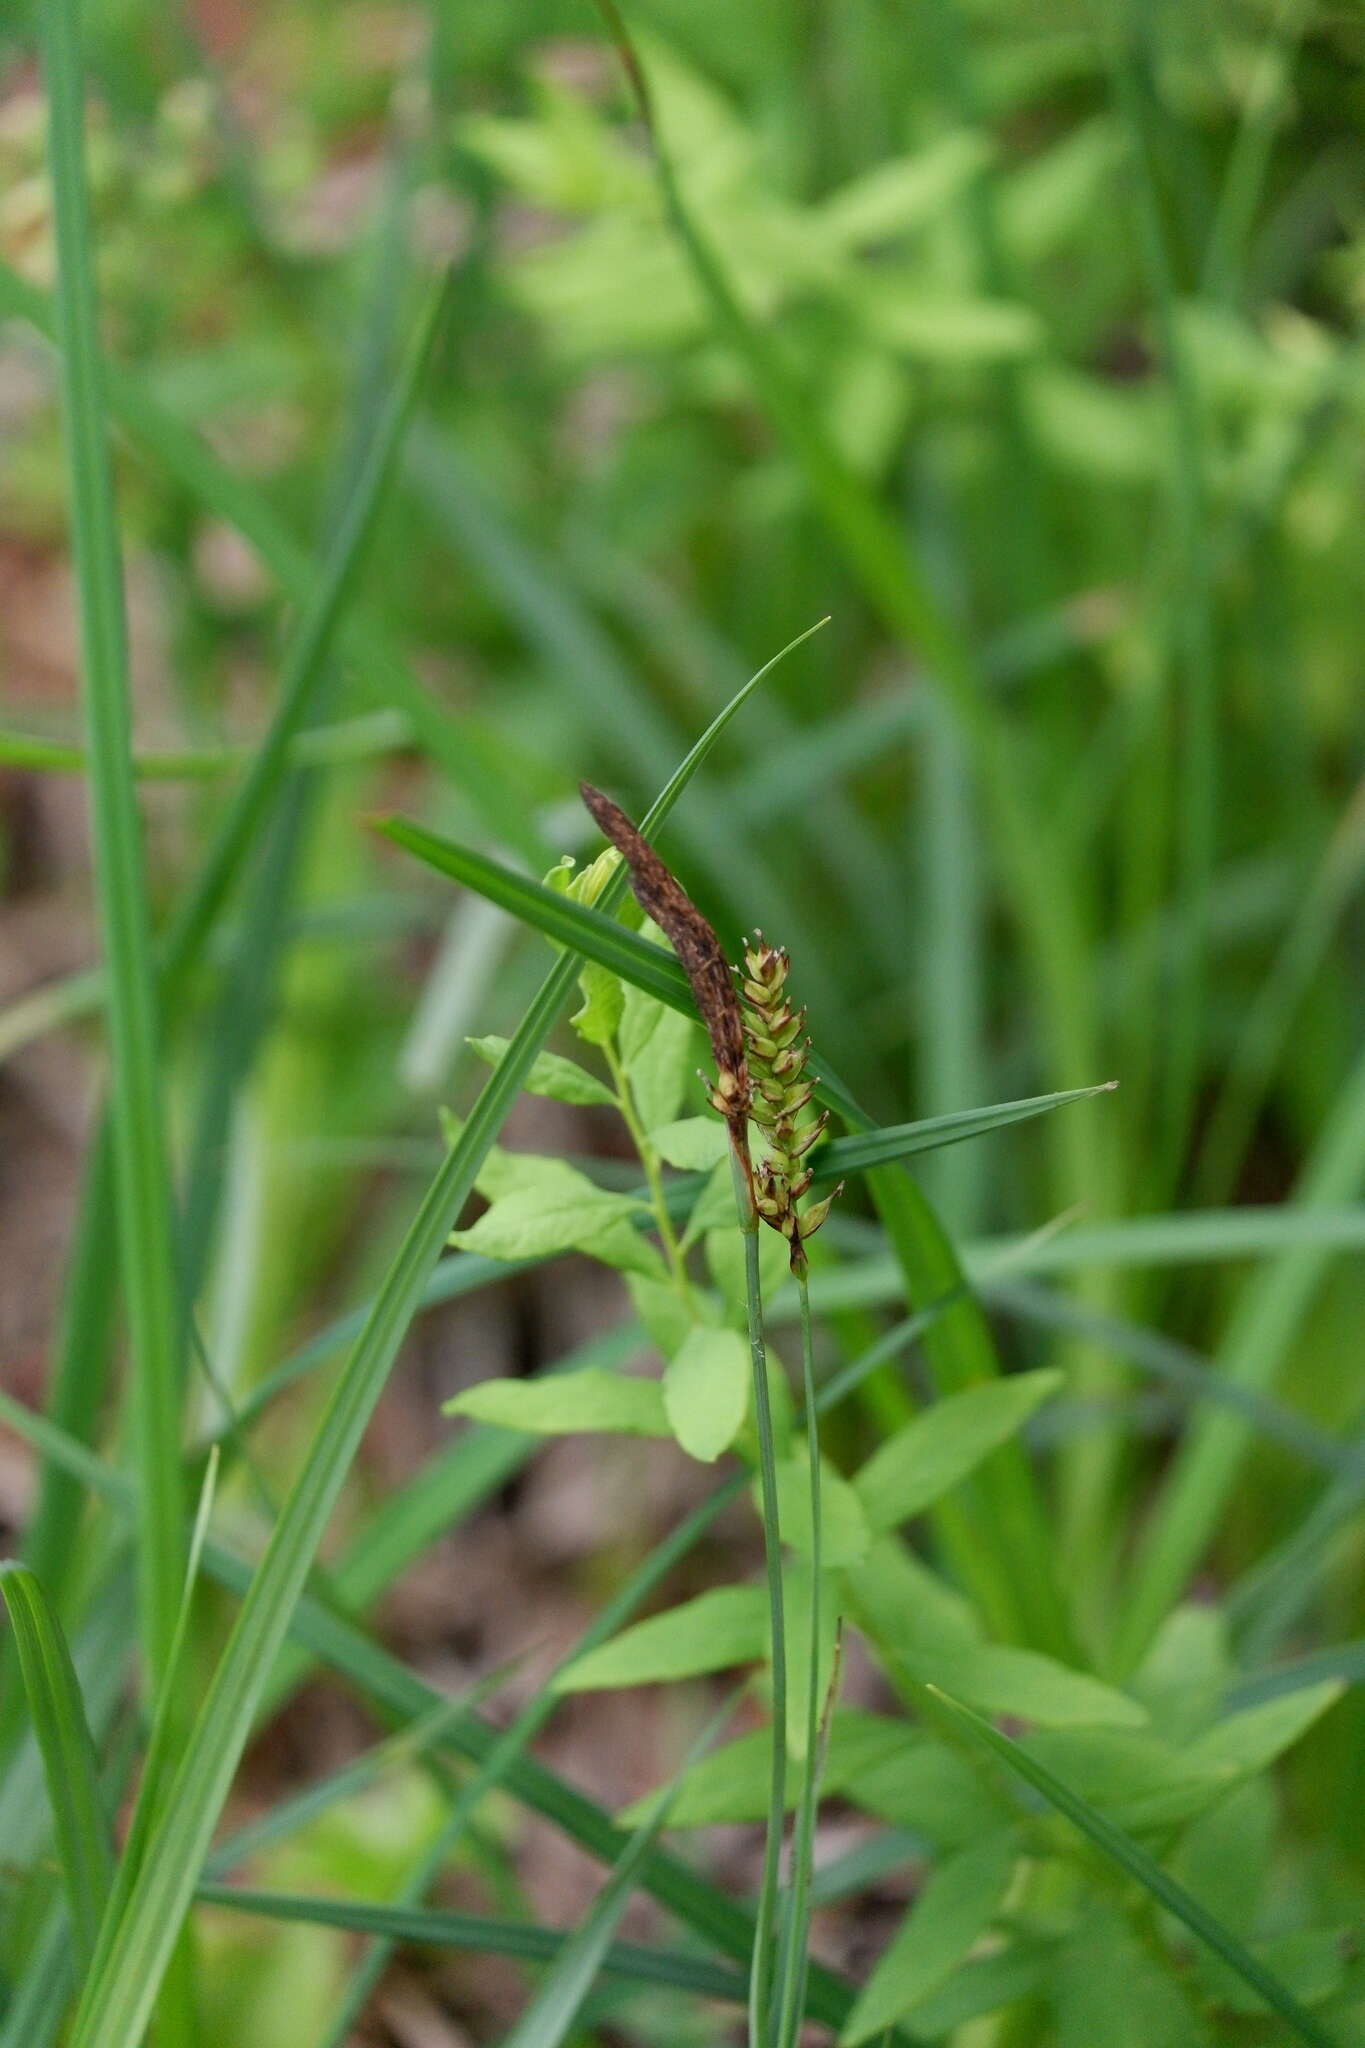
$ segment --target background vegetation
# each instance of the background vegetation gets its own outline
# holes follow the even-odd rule
[[[853,1176],[818,1245],[816,1368],[857,1386],[825,1409],[831,1602],[844,1605],[842,1716],[835,1716],[818,1835],[810,2037],[950,2039],[961,2048],[1360,2039],[1364,1122],[1360,645],[1365,305],[1362,24],[1312,0],[1050,8],[1005,0],[647,0],[626,22],[640,71],[585,5],[88,7],[16,10],[0,26],[0,1485],[13,1627],[0,1663],[1,2042],[686,2042],[742,2037],[743,1968],[760,1877],[767,1639],[754,1616],[616,1677],[678,1683],[550,1690],[562,1660],[655,1610],[761,1584],[761,1528],[740,1482],[693,1526],[709,1492],[691,1413],[651,1433],[565,1436],[441,1420],[442,1402],[568,1364],[654,1375],[680,1339],[620,1269],[618,1211],[594,1235],[477,1238],[483,1198],[508,1193],[509,1151],[568,1160],[618,1197],[640,1179],[639,1150],[675,1213],[693,1185],[627,1139],[701,1113],[700,1035],[657,1038],[664,1010],[635,1008],[612,1050],[657,1108],[630,1134],[603,1098],[622,1076],[517,1097],[539,1041],[594,1062],[561,1020],[578,971],[486,896],[454,885],[369,826],[398,809],[458,845],[532,878],[601,844],[577,802],[581,775],[642,815],[747,678],[823,616],[830,623],[775,665],[678,788],[662,845],[727,944],[756,925],[786,948],[826,1074],[880,1127],[1111,1081],[1115,1091]],[[899,1515],[865,1476],[921,1407],[1040,1367],[1012,1449]],[[708,1675],[753,1666],[738,1718],[680,1791],[665,1823],[680,1861],[630,1830],[725,1696]],[[738,1318],[735,1251],[715,1248],[716,1320]],[[776,1343],[794,1368],[793,1301],[771,1295]],[[672,1167],[706,1165],[705,1141],[674,1138]],[[488,1066],[467,1040],[502,1033],[513,1054]]]

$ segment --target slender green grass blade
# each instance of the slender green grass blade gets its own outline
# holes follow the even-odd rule
[[[587,907],[506,867],[497,861],[400,817],[375,819],[375,829],[438,872],[463,884],[542,932],[559,946],[569,946],[673,1008],[694,1014],[690,990],[681,967],[672,955],[640,938],[599,909]]]
[[[58,1430],[83,1444],[93,1442],[103,1408],[113,1354],[116,1248],[109,1236],[108,1219],[113,1213],[112,1133],[103,1120],[92,1141],[75,1229],[75,1246],[67,1276],[49,1402],[50,1415]],[[63,1612],[66,1589],[76,1581],[84,1545],[79,1534],[82,1481],[59,1461],[44,1458],[39,1469],[37,1497],[25,1531],[22,1558],[45,1588],[58,1614]],[[23,1723],[19,1688],[10,1682],[12,1646],[7,1640],[0,1655],[0,1777],[12,1756]]]
[[[950,1723],[1036,1790],[1110,1860],[1131,1877],[1217,1956],[1221,1957],[1300,2038],[1318,2048],[1334,2048],[1331,2037],[1278,1979],[1264,1967],[1226,1928],[1131,1839],[1019,1745],[998,1733],[988,1721],[931,1685],[926,1689]]]
[[[170,994],[186,964],[197,956],[262,821],[269,799],[285,770],[290,747],[306,723],[344,609],[349,599],[385,500],[385,491],[414,405],[451,302],[453,283],[449,272],[433,290],[421,316],[400,377],[365,455],[354,487],[347,495],[321,572],[314,584],[291,644],[274,716],[231,800],[193,888],[178,911],[167,938],[164,972]]]
[[[1142,1372],[1175,1388],[1191,1402],[1221,1406],[1244,1418],[1255,1431],[1323,1472],[1346,1475],[1357,1462],[1351,1447],[1279,1403],[1219,1373],[1200,1354],[1150,1328],[1092,1310],[1086,1304],[1023,1281],[989,1283],[983,1290],[993,1305],[1047,1328],[1074,1333],[1129,1360]]]
[[[370,760],[412,745],[410,723],[399,713],[379,711],[296,734],[287,749],[290,766],[334,766]],[[251,749],[246,746],[222,746],[134,754],[130,765],[137,780],[183,782],[213,781],[238,772],[250,764]],[[27,771],[82,776],[89,772],[90,756],[84,747],[31,734],[0,730],[0,765]]]
[[[1321,1494],[1290,1533],[1233,1585],[1226,1597],[1226,1609],[1247,1660],[1254,1664],[1268,1657],[1315,1594],[1337,1535],[1353,1525],[1365,1495],[1365,1438],[1357,1430],[1352,1437],[1347,1467]]]
[[[0,2048],[47,2048],[58,2036],[71,1991],[71,1932],[67,1916],[59,1901],[53,1903],[37,1937],[32,1943],[0,2026]]]
[[[150,917],[131,755],[129,684],[120,551],[104,414],[104,388],[93,267],[93,237],[84,166],[84,92],[78,0],[55,0],[41,12],[57,254],[57,321],[73,553],[79,596],[83,706],[88,735],[95,877],[107,971],[114,1161],[119,1242],[132,1348],[132,1402],[139,1483],[140,1630],[149,1685],[161,1678],[168,1657],[182,1574],[183,1511],[178,1443],[180,1411],[172,1211],[165,1149]]]
[[[263,1891],[205,1881],[196,1890],[199,1902],[246,1914],[373,1935],[387,1941],[506,1956],[529,1962],[556,1962],[576,1937],[536,1924],[358,1900]],[[738,2003],[746,1996],[743,1974],[685,1954],[614,1942],[607,1945],[600,1966],[607,1973]]]
[[[110,1828],[101,1798],[96,1755],[71,1654],[59,1621],[36,1577],[22,1564],[0,1563],[0,1588],[14,1633],[29,1711],[43,1761],[59,1860],[79,1966],[87,1966],[93,1953],[97,1929],[110,1891],[113,1869]]]
[[[572,2028],[611,1945],[616,1930],[638,1884],[642,1865],[666,1822],[670,1806],[691,1765],[708,1750],[733,1713],[735,1701],[731,1699],[705,1728],[691,1747],[674,1782],[659,1795],[651,1812],[633,1833],[581,1928],[566,1940],[530,2006],[506,2038],[502,2048],[559,2048]]]
[[[822,1703],[820,1680],[820,1607],[830,1588],[822,1581],[822,1488],[817,1396],[807,1270],[804,1264],[798,1274],[802,1351],[802,1382],[810,1490],[810,1584],[805,1739],[791,1855],[791,1870],[775,1994],[777,2048],[795,2048],[803,2021],[808,1967],[815,1832],[825,1751],[827,1729],[839,1688],[840,1648],[837,1640],[826,1699]],[[786,1739],[774,1716],[774,1747]]]
[[[965,754],[952,713],[938,700],[926,696],[923,753],[922,837],[923,941],[909,995],[919,1023],[918,1099],[931,1105],[978,1100],[985,1092],[984,890],[973,792]],[[967,1153],[937,1161],[925,1176],[930,1197],[961,1236],[977,1225],[983,1162]]]
[[[90,1970],[91,1977],[97,1973],[110,1946],[136,1879],[174,1765],[179,1732],[175,1712],[178,1685],[184,1674],[190,1643],[190,1620],[217,1483],[219,1457],[215,1448],[207,1460],[195,1522],[190,1541],[186,1576],[163,1687],[150,1731],[137,1792]]]
[[[301,612],[315,595],[315,570],[309,554],[281,524],[268,500],[220,459],[201,436],[166,409],[134,378],[111,373],[107,387],[111,413],[137,444],[196,501],[243,536]],[[548,861],[551,856],[534,831],[522,823],[522,810],[494,754],[465,722],[454,720],[399,657],[372,618],[353,617],[343,632],[343,649],[357,664],[357,682],[384,712],[400,711],[410,724],[414,742],[437,763],[495,833],[531,860]],[[42,294],[0,261],[0,310],[22,320],[48,340],[55,333],[51,311]]]
[[[1241,1679],[1230,1688],[1224,1700],[1225,1712],[1237,1712],[1295,1692],[1309,1689],[1325,1682],[1338,1681],[1357,1687],[1365,1683],[1365,1637],[1353,1642],[1331,1646],[1308,1654],[1289,1663]]]
[[[208,1878],[219,1878],[308,1825],[335,1806],[368,1790],[388,1773],[402,1770],[424,1757],[436,1745],[458,1715],[505,1680],[507,1670],[499,1670],[473,1690],[473,1694],[450,1699],[406,1727],[370,1747],[351,1762],[276,1805],[219,1841],[205,1867]]]
[[[1238,1030],[1201,1143],[1194,1176],[1195,1197],[1205,1204],[1227,1199],[1296,1018],[1365,871],[1365,783],[1358,784],[1302,898],[1291,915],[1281,945]]]
[[[817,1182],[826,1182],[919,1153],[952,1145],[1114,1090],[1118,1083],[1108,1082],[929,1118],[894,1126],[884,1126],[819,1147],[811,1156],[811,1165]]]
[[[1116,1649],[1121,1669],[1131,1669],[1197,1564],[1217,1528],[1248,1442],[1248,1425],[1224,1411],[1203,1416],[1178,1453],[1133,1567]],[[1242,1294],[1220,1353],[1219,1365],[1230,1381],[1258,1393],[1274,1383],[1325,1271],[1330,1253],[1326,1244],[1309,1242],[1294,1248],[1262,1270]],[[1305,1221],[1359,1195],[1365,1179],[1365,1058],[1361,1056],[1303,1172],[1294,1208]]]

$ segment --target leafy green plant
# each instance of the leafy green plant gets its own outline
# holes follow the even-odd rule
[[[749,1994],[753,2043],[793,2042],[803,2009],[814,1825],[822,1781],[856,1804],[868,1782],[909,1787],[874,1748],[869,1769],[848,1768],[841,1739],[850,1718],[837,1708],[838,1631],[846,1619],[861,1634],[907,1708],[926,1719],[919,1755],[944,1747],[931,1768],[946,1774],[962,1751],[955,1729],[990,1732],[981,1712],[1047,1732],[1064,1766],[1092,1759],[1085,1797],[1024,1746],[1016,1764],[1120,1869],[1130,1872],[1310,2042],[1328,2038],[1292,1990],[1183,1893],[1111,1819],[1119,1759],[1145,1758],[1139,1831],[1165,1837],[1174,1815],[1191,1822],[1229,1790],[1163,1747],[1165,1716],[1139,1679],[1127,1690],[1035,1651],[989,1642],[970,1607],[907,1549],[896,1532],[946,1498],[1059,1391],[1060,1375],[1045,1370],[950,1394],[886,1440],[850,1479],[821,1460],[805,1242],[828,1216],[832,1195],[802,1211],[828,1115],[801,1121],[815,1085],[806,1079],[801,1017],[786,1000],[787,957],[756,938],[735,978],[745,1004],[746,1102],[761,1149],[749,1201],[741,1190],[738,1233],[728,1222],[730,1153],[720,1125],[680,1116],[695,1050],[682,1013],[647,991],[660,977],[643,950],[624,984],[603,964],[584,969],[574,1030],[602,1058],[605,1077],[567,1060],[544,1061],[527,1084],[561,1100],[614,1107],[635,1145],[645,1188],[636,1196],[611,1194],[559,1160],[490,1153],[478,1185],[490,1206],[455,1242],[463,1249],[511,1259],[579,1251],[619,1271],[664,1366],[660,1383],[587,1368],[547,1382],[487,1381],[454,1398],[448,1412],[550,1435],[590,1430],[673,1437],[687,1454],[711,1462],[730,1448],[762,1470],[765,1431],[746,1427],[745,1361],[736,1323],[747,1303],[769,1385],[770,1475],[754,1496],[772,1547],[786,1539],[777,1599],[757,1587],[723,1586],[633,1626],[569,1665],[556,1682],[561,1693],[674,1681],[765,1665],[774,1721],[759,1747],[748,1736],[696,1772],[674,1811],[674,1820],[743,1819],[761,1810],[760,1783],[770,1778],[768,1874],[777,1871],[788,1757],[798,1772],[791,1874],[780,1941],[760,1907]],[[852,2045],[916,2016],[966,1962],[1017,1882],[1050,1897],[1049,1865],[1066,1872],[1079,1903],[1087,1871],[1064,1841],[1028,1822],[1000,1786],[958,1761],[964,1805],[942,1831],[943,1783],[925,1784],[928,1808],[896,1801],[896,1821],[954,1848],[854,2006],[840,2038]],[[733,1235],[757,1248],[749,1216],[768,1222],[799,1285],[806,1440],[798,1445],[786,1381],[770,1375],[752,1259],[740,1285]],[[550,878],[568,902],[591,910],[614,855],[575,875],[563,866]],[[1296,1702],[1270,1739],[1291,1741],[1339,1696],[1331,1682]],[[712,1166],[674,1222],[663,1170]],[[1235,1717],[1219,1723],[1209,1695],[1208,1754],[1239,1754]],[[732,1123],[736,1090],[710,1088],[710,1106]],[[687,1253],[704,1246],[708,1286],[689,1271]],[[1134,1938],[1149,1939],[1140,1903],[1130,1902]],[[603,935],[603,958],[628,957]]]

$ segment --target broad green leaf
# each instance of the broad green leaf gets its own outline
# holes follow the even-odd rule
[[[855,249],[903,235],[935,219],[979,175],[994,153],[990,141],[975,130],[955,129],[918,147],[909,155],[892,159],[839,186],[815,211],[812,227],[837,245]]]
[[[1253,1988],[1262,2002],[1286,2020],[1297,2036],[1315,2048],[1334,2048],[1330,2036],[1282,1983],[1138,1845],[1018,1744],[1004,1737],[990,1723],[934,1687],[927,1689],[946,1720],[1039,1792],[1120,1869],[1132,1877]]]
[[[733,1330],[694,1325],[666,1366],[663,1378],[664,1406],[673,1432],[682,1448],[701,1462],[712,1462],[735,1441],[748,1412],[751,1367],[746,1342]]]
[[[1047,1369],[988,1383],[943,1398],[888,1439],[862,1467],[853,1482],[873,1530],[888,1530],[923,1510],[955,1486],[991,1452],[1017,1432],[1037,1408],[1056,1391],[1062,1380],[1058,1372]]]
[[[100,1921],[111,1888],[113,1869],[110,1829],[99,1789],[97,1759],[73,1662],[63,1629],[35,1576],[19,1563],[0,1563],[0,1588],[14,1634],[30,1718],[42,1760],[53,1821],[57,1852],[79,1963],[87,1968],[93,1954]]]
[[[711,1590],[664,1613],[633,1625],[612,1640],[578,1659],[554,1680],[555,1690],[566,1692],[617,1688],[687,1678],[766,1659],[769,1645],[769,1618],[766,1594],[758,1587],[736,1586]]]
[[[533,1062],[523,1086],[526,1092],[577,1106],[614,1105],[615,1098],[609,1086],[572,1060],[553,1054],[541,1053]],[[495,1067],[507,1051],[509,1040],[495,1035],[471,1037],[466,1041],[479,1057]]]
[[[948,1858],[933,1871],[868,1981],[840,2035],[841,2048],[849,2048],[897,2024],[919,2002],[939,1988],[968,1953],[998,1910],[1010,1880],[1017,1852],[1012,1834],[996,1835]]]
[[[670,1434],[661,1388],[656,1381],[625,1376],[595,1366],[535,1380],[494,1378],[469,1388],[444,1405],[443,1412],[534,1434],[551,1435],[591,1432],[662,1436]]]
[[[613,1041],[621,1020],[623,1004],[623,985],[616,975],[602,966],[589,963],[582,969],[579,980],[583,1001],[570,1019],[572,1026],[585,1043],[606,1047]]]
[[[1188,1745],[1184,1756],[1189,1767],[1230,1782],[1264,1769],[1295,1742],[1340,1698],[1345,1688],[1340,1680],[1331,1679],[1229,1715]]]
[[[915,2039],[927,2041],[949,2040],[971,2020],[995,2013],[1039,1992],[1051,1980],[1056,1968],[1056,1942],[1013,1941],[1010,1945],[962,1962],[940,1990],[914,2007],[913,2026]]]
[[[649,1133],[651,1141],[662,1159],[670,1165],[683,1170],[710,1172],[728,1160],[728,1140],[725,1126],[717,1115],[686,1117],[663,1125]]]
[[[592,1200],[594,1196],[605,1192],[561,1157],[489,1147],[475,1181],[476,1190],[491,1203],[513,1194],[535,1194],[551,1206],[557,1201],[566,1204],[571,1198]],[[447,1144],[453,1146],[463,1129],[461,1121],[445,1111],[440,1119]],[[644,1214],[643,1197],[637,1200],[638,1212]]]
[[[671,1275],[667,1278],[630,1273],[626,1277],[626,1286],[633,1306],[650,1341],[665,1360],[673,1356],[696,1325],[699,1317],[708,1322],[713,1321],[714,1305],[710,1296],[693,1289],[691,1300],[683,1296]]]
[[[689,1775],[670,1813],[670,1827],[679,1828],[758,1822],[766,1816],[769,1794],[771,1743],[771,1727],[765,1726],[740,1736],[703,1759]],[[626,1806],[617,1816],[620,1826],[634,1827],[648,1810],[655,1793],[650,1793]],[[794,1802],[796,1785],[788,1783],[788,1807]]]
[[[897,1661],[922,1683],[954,1687],[954,1694],[990,1716],[1006,1715],[1047,1727],[1091,1726],[1141,1727],[1147,1719],[1144,1707],[1104,1681],[1065,1666],[1041,1653],[1006,1646],[974,1645],[925,1654],[915,1649],[895,1652]]]
[[[1021,1739],[1025,1750],[1118,1825],[1134,1833],[1168,1829],[1191,1819],[1225,1794],[1226,1784],[1188,1766],[1183,1752],[1149,1729],[1086,1726],[1068,1729],[1038,1730]]]
[[[1012,300],[978,298],[925,298],[921,271],[902,268],[898,273],[882,266],[863,271],[849,301],[866,332],[882,344],[920,363],[986,363],[1014,361],[1037,351],[1044,333],[1033,309]]]
[[[622,1270],[654,1275],[660,1271],[659,1255],[635,1226],[649,1212],[637,1198],[602,1189],[562,1161],[543,1160],[536,1184],[516,1186],[494,1199],[489,1209],[471,1227],[451,1232],[451,1243],[461,1249],[506,1261],[548,1257],[576,1249]],[[517,1155],[503,1155],[506,1162]]]
[[[1158,1731],[1173,1743],[1185,1745],[1214,1721],[1234,1672],[1227,1622],[1221,1611],[1212,1604],[1191,1602],[1174,1609],[1162,1624],[1129,1688],[1147,1706]]]
[[[1276,1836],[1280,1818],[1275,1789],[1267,1775],[1248,1780],[1218,1799],[1185,1830],[1169,1865],[1172,1875],[1224,1924],[1244,1939],[1254,1940],[1271,1878],[1276,1866]],[[1200,1949],[1195,1960],[1201,1978],[1212,1994],[1220,1998],[1239,1982],[1223,1962]]]
[[[866,1556],[845,1572],[851,1610],[863,1631],[875,1640],[912,1644],[926,1652],[955,1650],[982,1642],[981,1624],[970,1604],[895,1537],[882,1537],[875,1541]]]
[[[867,1553],[872,1537],[859,1497],[847,1480],[824,1458],[820,1467],[821,1501],[821,1561],[825,1570],[854,1564]],[[811,1556],[812,1540],[809,1459],[803,1442],[777,1464],[777,1483],[779,1518],[783,1540],[801,1559]]]
[[[1097,1679],[1037,1652],[983,1643],[975,1616],[956,1595],[892,1539],[885,1539],[845,1573],[852,1615],[876,1651],[886,1659],[892,1676],[901,1671],[915,1684],[947,1684],[949,1671],[961,1695],[990,1714],[1011,1713],[1044,1726],[1086,1725],[1132,1727],[1144,1725],[1147,1713],[1139,1703]]]
[[[625,986],[617,1046],[641,1123],[647,1131],[671,1123],[677,1116],[690,1082],[694,1085],[697,1062],[696,1028],[692,1018],[629,985]]]
[[[1066,1943],[1056,1960],[1051,1985],[1059,2048],[1174,2048],[1199,2048],[1211,2037],[1177,1980],[1174,1968],[1162,1969],[1149,1948],[1138,1941],[1123,1919],[1107,1907],[1087,1912],[1076,1935]]]
[[[867,1813],[946,1848],[956,1848],[985,1834],[999,1819],[1001,1810],[971,1766],[933,1737],[903,1721],[857,1709],[843,1709],[834,1717],[824,1780],[827,1792],[840,1794]]]
[[[940,1743],[903,1721],[847,1707],[835,1711],[823,1781],[826,1794],[842,1797],[869,1815],[950,1850],[975,1839],[999,1821],[1000,1810],[969,1766]],[[689,1778],[671,1814],[671,1826],[687,1828],[761,1821],[767,1812],[771,1731],[767,1727],[745,1734],[703,1760]],[[648,1803],[641,1799],[619,1816],[624,1825],[634,1825]],[[795,1804],[797,1783],[788,1780],[788,1807]]]

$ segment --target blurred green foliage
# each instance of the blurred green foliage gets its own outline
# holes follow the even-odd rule
[[[1331,1152],[1330,1206],[1360,1204],[1365,1157],[1352,1090],[1364,993],[1360,503],[1365,460],[1365,20],[1316,0],[1029,6],[1010,0],[650,0],[629,12],[665,144],[695,225],[855,491],[890,525],[971,675],[1047,877],[1052,922],[1028,923],[992,783],[940,663],[887,624],[776,409],[699,286],[610,41],[585,4],[200,6],[186,13],[124,0],[89,8],[89,160],[107,348],[133,389],[203,435],[298,548],[320,552],[428,278],[454,262],[454,310],[364,586],[365,645],[397,650],[448,720],[457,776],[428,747],[302,783],[254,882],[279,924],[240,1033],[207,1203],[202,1339],[220,1377],[246,1391],[276,1364],[318,1296],[346,1307],[378,1274],[404,1222],[407,1164],[478,1070],[464,1035],[512,1029],[543,966],[536,939],[478,921],[357,829],[358,815],[393,796],[518,861],[593,844],[570,799],[586,774],[636,809],[747,673],[826,611],[833,621],[745,710],[671,828],[670,857],[725,935],[760,923],[798,960],[816,1038],[863,1102],[886,1122],[1119,1077],[1120,1091],[1050,1126],[927,1157],[924,1182],[956,1235],[1030,1230],[1081,1201],[1090,1221],[1293,1199],[1310,1160]],[[1063,1363],[1107,1426],[1062,1443],[1054,1505],[1080,1627],[1103,1665],[1161,1503],[1178,1408],[1139,1411],[1112,1331],[1124,1322],[1192,1348],[1359,1450],[1361,1269],[1323,1260],[1270,1311],[1242,1261],[1080,1275],[1070,1335],[1010,1314],[999,1327],[1007,1363]],[[136,427],[117,455],[141,724],[148,745],[250,741],[268,719],[289,604],[257,553]],[[1194,1544],[1201,1592],[1225,1595],[1241,1672],[1361,1634],[1358,1493],[1312,1538],[1324,1481],[1263,1436],[1239,1449]],[[1191,1890],[1229,1893],[1242,1843],[1264,1838],[1270,1898],[1222,1902],[1250,1940],[1346,1922],[1360,1907],[1358,1689],[1301,1746],[1280,1802],[1203,1816],[1176,1856]],[[65,546],[64,481],[45,351],[0,273],[1,550],[36,573]],[[40,85],[21,14],[0,27],[0,262],[46,292],[55,264]],[[1030,1978],[1009,2043],[1107,2041],[1097,1974],[1134,1967],[1122,1926],[1097,1907],[1091,1974],[1075,1958],[1055,1974],[1059,2018]],[[226,1039],[219,977],[231,932],[177,1035],[168,1075],[181,1127],[194,1129]],[[173,902],[224,799],[211,782],[151,811],[157,909]],[[73,737],[75,713],[34,684],[51,651],[0,627],[6,722]],[[339,1936],[287,1930],[258,2006],[281,1999],[275,1963],[330,1997]],[[886,1384],[831,1435],[849,1467],[901,1418]],[[1333,1948],[1284,1963],[1297,1985],[1330,1980],[1345,2040],[1365,2038]],[[207,1976],[240,1989],[232,2036],[259,2032],[235,1941],[213,1935]],[[425,1808],[369,1870],[372,1892],[425,1843]],[[334,680],[340,716],[368,702],[354,640]],[[293,1417],[263,1441],[272,1484],[302,1425]],[[1223,2003],[1214,2039],[1277,2038]],[[869,1224],[852,1216],[828,1235],[839,1256],[863,1251]],[[832,1326],[850,1355],[875,1331],[854,1309]],[[1156,1988],[1150,2039],[1185,2040]],[[347,1505],[352,1532],[371,1506],[362,1472]]]

